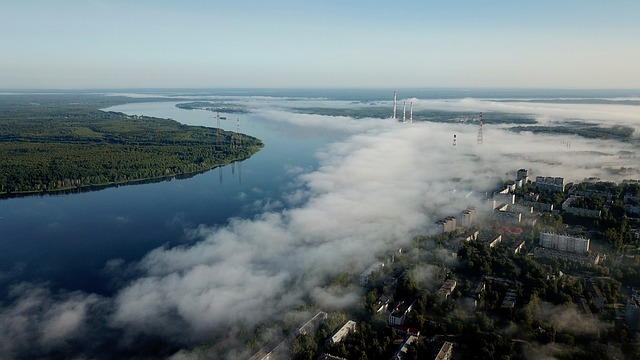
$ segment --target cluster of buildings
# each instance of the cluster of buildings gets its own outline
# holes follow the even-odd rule
[[[324,311],[320,311],[301,326],[290,336],[276,343],[267,346],[257,351],[254,355],[249,358],[249,360],[271,360],[287,358],[290,352],[290,344],[292,339],[295,335],[302,334],[302,335],[313,334],[317,331],[321,324],[328,318],[328,314]]]
[[[469,207],[455,216],[447,216],[435,222],[439,234],[445,234],[455,232],[456,236],[442,240],[448,250],[456,251],[449,243],[469,241],[480,241],[490,248],[498,246],[503,240],[504,235],[510,252],[515,255],[526,249],[526,241],[519,237],[522,232],[521,225],[513,225],[523,221],[523,215],[532,214],[536,211],[554,211],[553,205],[539,202],[540,196],[534,193],[525,194],[524,198],[516,203],[515,191],[529,183],[529,170],[519,169],[514,181],[507,183],[504,188],[492,193],[493,216],[501,229],[507,229],[506,233],[483,232],[482,237],[476,226],[479,211],[474,207]],[[601,255],[590,251],[591,242],[588,238],[542,231],[532,255],[536,257],[550,257],[569,260],[591,265],[598,265]],[[501,298],[500,309],[513,309],[517,304],[519,282],[503,278],[483,276],[475,288],[475,293],[471,291],[458,301],[462,304],[467,302],[471,310],[475,310],[487,283],[495,291],[499,291]],[[576,296],[576,302],[587,316],[591,313],[589,302],[597,309],[603,309],[606,300],[601,291],[597,281],[586,279],[585,283],[586,297]],[[407,316],[414,306],[415,301],[399,301],[389,313],[388,324],[398,328],[404,326]],[[626,320],[632,329],[640,330],[640,290],[636,290],[628,301],[626,307]],[[535,183],[537,189],[549,191],[565,191],[565,178],[536,176]],[[586,209],[574,208],[571,203],[581,194],[575,194],[562,204],[562,210],[580,215],[599,217],[601,212]],[[451,279],[444,282],[435,295],[441,299],[449,299],[456,288],[457,282]],[[373,274],[385,267],[385,262],[377,262],[360,275],[360,285],[368,285]],[[640,196],[626,195],[624,199],[626,213],[636,212],[640,215]],[[392,359],[403,359],[409,345],[418,339],[415,333],[407,332],[407,336]],[[355,324],[346,323],[330,340],[338,343],[342,338],[355,329]],[[390,297],[380,296],[373,305],[375,312],[386,311],[390,303]],[[444,343],[436,359],[450,359],[452,353],[453,343]],[[536,216],[525,216],[528,221]]]
[[[538,189],[553,191],[560,191],[564,192],[565,188],[565,181],[563,177],[549,177],[537,176],[535,182]]]
[[[452,232],[456,230],[458,224],[463,228],[469,228],[476,222],[478,213],[476,207],[469,207],[459,213],[458,219],[453,216],[449,216],[439,220],[434,223],[437,225],[437,232],[441,234],[448,233]]]

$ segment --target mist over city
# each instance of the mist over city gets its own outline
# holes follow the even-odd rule
[[[640,5],[625,1],[514,4],[510,2],[439,4],[413,1],[403,4],[372,2],[302,4],[287,0],[259,3],[80,1],[61,4],[49,1],[7,3],[0,15],[2,58],[0,62],[0,352],[3,359],[627,359],[640,358],[640,85],[637,13]]]

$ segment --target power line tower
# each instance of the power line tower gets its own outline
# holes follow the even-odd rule
[[[236,135],[236,147],[239,148],[241,147],[242,143],[241,143],[240,126],[240,120],[241,119],[237,118]]]
[[[216,126],[217,126],[216,131],[216,145],[217,149],[221,149],[222,145],[222,139],[221,128],[219,111],[216,116],[217,123]]]
[[[483,144],[483,115],[481,111],[479,118],[479,125],[477,137],[477,144]]]
[[[231,134],[230,147],[232,150],[236,150],[240,148],[241,143],[241,139],[239,131],[240,123],[240,121],[238,117],[237,120],[236,132]]]

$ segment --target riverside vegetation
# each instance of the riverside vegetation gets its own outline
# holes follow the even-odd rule
[[[121,113],[101,111],[104,107],[136,101],[126,97],[110,97],[86,94],[67,95],[63,94],[41,95],[0,95],[0,196],[56,191],[114,185],[202,172],[223,165],[248,158],[262,148],[263,144],[258,138],[221,130],[219,137],[215,128],[183,125],[173,120],[142,116],[131,116]]]

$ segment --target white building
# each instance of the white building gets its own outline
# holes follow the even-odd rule
[[[587,253],[589,250],[590,240],[582,237],[575,237],[545,232],[541,232],[540,235],[539,245],[545,248],[556,250],[582,254]]]
[[[452,356],[453,350],[453,343],[445,341],[435,358],[435,360],[450,360]]]
[[[349,320],[331,337],[331,341],[333,344],[341,342],[348,334],[353,333],[356,331],[356,324],[353,320]]]
[[[470,207],[460,213],[460,217],[461,221],[460,222],[460,226],[464,228],[468,228],[472,226],[474,223],[476,218],[477,212],[476,208],[474,207]]]
[[[403,325],[406,319],[406,315],[411,311],[413,305],[414,305],[415,301],[410,304],[403,302],[399,303],[389,316],[388,322],[390,326],[397,325]]]
[[[441,233],[447,233],[455,231],[456,227],[456,218],[451,216],[450,216],[443,219],[437,221],[436,224],[438,227],[438,232]]]

